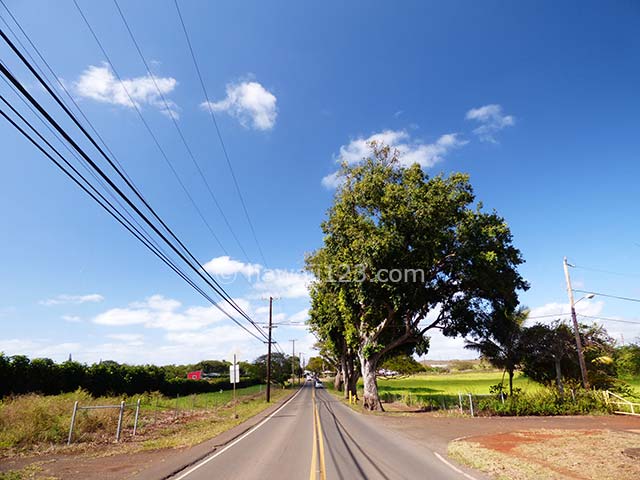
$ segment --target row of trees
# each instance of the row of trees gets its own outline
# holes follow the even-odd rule
[[[493,328],[483,337],[466,341],[465,347],[478,352],[496,367],[504,369],[509,378],[509,394],[513,395],[513,379],[515,370],[520,369],[530,378],[548,385],[555,385],[560,393],[564,392],[565,384],[578,385],[581,377],[573,328],[558,319],[550,324],[537,323],[529,327],[523,327],[529,312],[522,306],[511,314],[511,321],[505,322],[503,328]],[[592,386],[603,389],[616,387],[618,373],[617,368],[615,342],[601,326],[580,324],[579,330],[583,346],[589,380]]]
[[[90,365],[72,361],[57,363],[47,358],[30,359],[23,355],[9,356],[0,353],[0,397],[12,394],[21,394],[35,392],[45,394],[56,394],[75,391],[80,387],[95,396],[124,394],[131,395],[145,392],[158,391],[168,396],[184,395],[224,390],[232,388],[228,378],[230,362],[214,360],[209,360],[189,365],[171,365],[165,366],[120,364],[113,361],[103,361]],[[284,385],[291,376],[293,364],[296,376],[301,373],[298,358],[276,353],[272,357],[272,382]],[[266,359],[263,355],[251,363],[240,361],[241,387],[266,382]],[[208,374],[219,374],[220,378],[199,381],[186,379],[187,372],[200,370]]]
[[[317,337],[323,357],[339,371],[336,385],[354,393],[358,379],[362,375],[364,386],[363,407],[373,410],[383,409],[378,395],[376,375],[382,361],[398,354],[426,353],[429,347],[428,332],[438,328],[445,336],[470,335],[479,338],[487,337],[492,330],[507,327],[518,304],[517,291],[529,288],[516,269],[523,261],[519,250],[513,246],[511,233],[504,219],[494,212],[484,212],[481,204],[476,202],[468,176],[459,173],[429,178],[417,164],[405,168],[394,150],[374,142],[370,144],[372,156],[355,165],[343,164],[340,173],[341,184],[336,193],[327,218],[322,224],[324,245],[306,258],[306,266],[316,279],[311,288],[310,326]]]

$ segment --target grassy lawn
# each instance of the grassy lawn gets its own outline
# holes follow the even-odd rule
[[[377,379],[380,393],[428,395],[456,395],[460,393],[489,394],[489,388],[501,382],[503,378],[502,372],[481,371],[483,372],[471,372],[440,374],[422,374],[400,379]],[[518,372],[514,379],[514,388],[520,388],[524,391],[531,392],[541,388],[541,384],[531,381]],[[508,384],[508,376],[503,381]]]

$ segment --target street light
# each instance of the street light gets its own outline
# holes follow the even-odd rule
[[[586,298],[588,299],[593,298],[596,294],[590,293],[579,299],[578,302],[574,302],[573,291],[571,286],[571,282],[568,267],[571,266],[567,261],[567,257],[564,257],[563,262],[564,271],[567,284],[567,289],[570,305],[572,321],[573,325],[578,357],[582,380],[583,386],[587,390],[589,387],[586,366],[582,346],[575,308],[575,304]]]
[[[587,299],[592,299],[596,296],[595,295],[594,293],[588,293],[588,294],[582,297],[577,301],[574,304],[574,306],[582,300]]]

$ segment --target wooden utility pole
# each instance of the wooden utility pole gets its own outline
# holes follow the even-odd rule
[[[273,297],[269,296],[269,314],[268,337],[268,346],[267,361],[266,398],[267,403],[271,402],[270,401],[271,393],[271,355],[272,333],[272,309]]]
[[[563,264],[570,306],[571,313],[577,350],[583,386],[587,390],[589,387],[586,367],[580,335],[575,308],[574,298],[571,283],[569,271],[569,265],[566,257],[564,257]]]

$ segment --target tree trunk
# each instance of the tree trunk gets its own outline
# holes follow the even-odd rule
[[[349,373],[348,376],[348,391],[350,391],[353,396],[357,399],[357,384],[359,377],[359,375],[356,370],[355,366],[354,357],[350,356],[347,360],[347,368]]]
[[[362,376],[364,385],[363,404],[365,409],[374,411],[384,411],[383,407],[379,398],[376,377],[376,371],[378,360],[377,356],[366,358],[361,354],[359,354]]]
[[[338,375],[340,378],[340,383],[333,383],[337,391],[344,388],[344,393],[346,397],[347,376],[345,359],[344,354],[340,357],[340,362],[338,370]]]
[[[556,375],[556,383],[558,390],[560,394],[564,394],[564,390],[562,378],[561,365],[561,359],[557,358],[554,358],[555,369]]]
[[[336,373],[336,375],[334,379],[334,387],[336,391],[340,391],[342,387],[342,381],[343,383],[342,376],[342,372],[339,368]]]
[[[509,376],[509,396],[512,397],[513,395],[513,382],[514,372],[511,368],[508,372]]]

